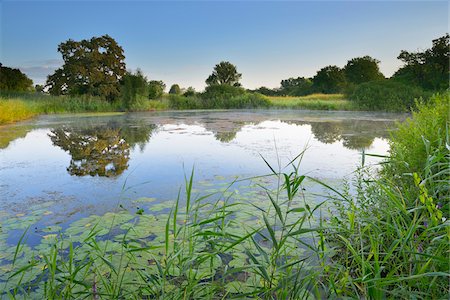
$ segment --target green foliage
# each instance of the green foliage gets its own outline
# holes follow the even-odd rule
[[[270,100],[260,94],[246,93],[237,92],[239,93],[226,95],[228,94],[214,93],[214,98],[204,98],[204,94],[201,95],[201,98],[197,96],[188,97],[177,95],[170,95],[168,99],[169,101],[169,107],[173,109],[233,109],[256,108],[262,107],[266,108],[271,106]]]
[[[327,66],[318,71],[316,75],[312,78],[314,92],[317,92],[327,94],[340,93],[345,90],[346,85],[346,81],[345,74],[343,70],[336,66]]]
[[[399,181],[401,178],[403,183],[406,187],[413,185],[413,178],[407,174],[416,173],[422,178],[430,178],[423,184],[427,185],[431,182],[439,182],[446,181],[448,184],[443,187],[442,191],[434,191],[432,194],[433,197],[445,190],[447,195],[447,202],[450,196],[448,192],[450,190],[448,185],[449,173],[441,172],[441,168],[444,164],[448,164],[450,159],[448,146],[450,141],[448,138],[450,126],[450,95],[448,92],[432,96],[428,103],[421,103],[413,113],[412,118],[399,125],[398,131],[393,132],[393,139],[390,145],[390,153],[392,162],[385,168],[385,172],[393,176],[397,173]],[[435,169],[431,169],[430,165],[433,165]]]
[[[435,95],[429,104],[420,104],[411,119],[399,125],[399,130],[394,132],[391,143],[391,154],[388,162],[384,165],[381,178],[373,178],[369,170],[361,169],[356,180],[356,194],[340,193],[337,198],[331,220],[331,226],[326,236],[328,242],[333,248],[328,278],[329,285],[339,298],[348,296],[358,298],[385,299],[413,298],[418,299],[448,298],[449,261],[447,254],[449,241],[448,228],[450,189],[450,155],[448,147],[449,135],[449,95]]]
[[[383,75],[380,71],[378,65],[381,62],[369,56],[363,56],[365,57],[360,57],[349,60],[344,68],[344,71],[347,82],[354,84],[360,84],[366,82],[385,79]]]
[[[169,95],[168,99],[169,101],[169,108],[174,109],[181,109],[179,110],[188,109],[198,109],[202,108],[202,104],[200,99],[197,97],[187,97],[180,95]]]
[[[158,99],[162,97],[164,93],[166,86],[163,81],[159,81],[153,80],[148,82],[148,98],[151,99]]]
[[[186,91],[183,94],[183,96],[188,97],[192,97],[196,95],[196,92],[194,88],[192,87],[188,87]]]
[[[208,86],[203,94],[201,94],[202,103],[202,107],[207,109],[220,108],[245,108],[268,107],[270,106],[270,101],[266,98],[258,94],[248,93],[242,88],[224,84],[220,85],[214,85]]]
[[[173,84],[170,89],[169,92],[169,94],[177,95],[181,94],[181,89],[179,85],[177,84]]]
[[[402,50],[398,57],[405,64],[392,76],[396,79],[411,85],[419,86],[426,90],[441,91],[447,89],[449,86],[450,58],[450,45],[449,43],[450,37],[448,33],[445,35],[432,41],[432,48],[428,49],[423,52],[410,52]]]
[[[281,92],[277,89],[272,89],[265,87],[260,87],[260,88],[253,90],[248,90],[248,92],[258,93],[267,96],[278,96],[280,93]]]
[[[299,77],[297,78],[291,78],[284,80],[281,81],[281,87],[279,91],[280,96],[281,95],[296,96],[304,96],[312,93],[312,86],[313,84],[310,78]]]
[[[69,40],[59,45],[58,50],[62,55],[65,64],[53,74],[48,77],[46,85],[52,95],[82,95],[97,96],[112,101],[118,97],[120,93],[120,88],[119,83],[126,71],[125,67],[123,50],[112,37],[106,35],[99,37],[94,37],[89,40],[83,40],[78,42],[73,40]]]
[[[28,106],[25,102],[20,100],[6,99],[0,99],[0,125],[6,124],[30,118],[37,114],[36,110],[32,107]]]
[[[33,82],[23,73],[18,69],[13,69],[8,67],[4,67],[0,62],[0,90],[4,92],[8,92],[12,91],[19,92],[31,91]]]
[[[236,87],[240,86],[239,80],[243,74],[238,73],[235,65],[231,64],[231,63],[226,61],[222,61],[214,67],[213,73],[206,79],[206,83],[208,86],[215,85],[223,85],[236,86]]]
[[[348,97],[355,105],[361,109],[368,110],[400,111],[408,111],[415,105],[415,100],[421,98],[425,100],[431,95],[420,88],[407,85],[391,80],[383,80],[381,81],[377,81],[369,82],[358,85]]]
[[[271,103],[273,108],[294,109],[322,110],[355,110],[357,109],[353,103],[345,99],[342,94],[311,94],[311,95],[295,97],[289,96],[283,96],[267,97]]]
[[[138,69],[135,74],[130,73],[126,73],[123,77],[121,81],[121,98],[125,108],[129,109],[133,107],[138,102],[147,99],[148,93],[148,89],[147,78],[143,75],[142,71]]]
[[[205,91],[201,94],[201,98],[205,100],[205,101],[209,101],[209,100],[213,101],[216,99],[224,99],[244,95],[246,92],[243,88],[231,86],[232,85],[211,85],[206,87]]]

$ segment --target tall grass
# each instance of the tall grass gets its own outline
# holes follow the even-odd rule
[[[312,94],[305,96],[298,97],[282,96],[273,96],[267,97],[275,108],[299,109],[322,110],[356,110],[356,107],[351,102],[346,100],[342,94]]]
[[[154,100],[141,99],[125,109],[124,105],[120,101],[114,102],[109,102],[99,98],[94,97],[70,96],[53,96],[35,93],[2,93],[0,96],[0,125],[27,119],[36,115],[43,114],[73,113],[96,112],[140,111],[164,110],[168,108],[167,103]]]
[[[17,121],[24,120],[30,118],[34,116],[38,113],[35,108],[29,105],[23,101],[17,100],[10,100],[0,99],[0,125],[11,123]]]

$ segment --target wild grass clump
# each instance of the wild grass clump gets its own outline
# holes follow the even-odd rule
[[[362,110],[409,112],[414,107],[416,98],[426,100],[431,96],[431,93],[424,91],[419,87],[408,85],[392,80],[383,80],[381,81],[375,81],[359,84],[353,91],[349,93],[348,98],[350,100],[358,107]]]
[[[429,104],[419,104],[412,118],[399,126],[399,130],[393,133],[391,144],[391,156],[383,168],[381,178],[361,169],[355,183],[357,194],[339,193],[335,201],[329,228],[325,236],[331,249],[330,266],[325,273],[330,291],[341,297],[348,297],[379,299],[391,298],[438,299],[449,297],[448,285],[449,273],[448,245],[450,170],[449,137],[449,106],[448,95],[435,95]]]
[[[271,103],[274,108],[291,109],[298,109],[321,110],[356,110],[355,105],[351,102],[345,99],[343,94],[312,94],[310,95],[297,97],[285,96],[273,96],[267,97]]]
[[[174,95],[169,95],[169,107],[173,109],[240,109],[263,108],[267,108],[271,106],[270,102],[266,97],[259,94],[246,92],[244,89],[237,87],[225,85],[214,85],[206,88],[205,92],[194,96]]]
[[[12,99],[0,99],[0,125],[6,124],[27,119],[32,117],[38,114],[37,110],[23,101]]]

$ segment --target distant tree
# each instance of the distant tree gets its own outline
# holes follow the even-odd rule
[[[192,87],[188,87],[186,91],[183,94],[183,96],[187,97],[191,97],[196,95],[196,92],[194,88]]]
[[[50,93],[54,95],[68,94],[98,96],[110,101],[116,99],[120,93],[120,87],[119,82],[126,73],[123,50],[112,37],[105,35],[100,37],[94,37],[89,40],[76,41],[70,40],[62,43],[58,46],[58,50],[62,55],[64,62],[63,66],[48,77],[46,85]]]
[[[393,78],[401,81],[405,83],[419,86],[427,90],[443,90],[449,87],[450,56],[449,33],[432,41],[432,48],[428,49],[423,52],[410,52],[402,50],[397,58],[403,61],[404,65],[394,74]]]
[[[162,97],[164,93],[166,86],[163,81],[159,81],[153,80],[148,83],[148,98],[151,99],[157,99]]]
[[[369,56],[363,56],[365,57],[360,57],[349,60],[344,68],[344,71],[347,82],[354,84],[359,84],[371,81],[384,79],[384,75],[380,72],[378,64],[381,62]]]
[[[344,91],[346,84],[346,80],[344,72],[342,69],[336,66],[327,66],[318,71],[312,80],[313,82],[313,87],[314,91],[327,94],[334,93],[339,93]]]
[[[39,84],[35,85],[35,92],[39,93],[43,93],[44,91],[44,86],[42,85],[37,85]]]
[[[281,92],[280,90],[276,89],[271,89],[264,86],[254,90],[247,90],[250,92],[258,93],[263,95],[270,96],[276,96],[280,94]]]
[[[177,84],[173,84],[170,89],[169,92],[169,94],[181,94],[181,89],[179,85]]]
[[[0,91],[30,91],[33,89],[32,85],[33,83],[31,79],[30,79],[23,73],[18,69],[8,68],[10,67],[4,67],[0,62]]]
[[[236,66],[226,61],[222,61],[214,67],[213,73],[205,81],[208,86],[215,85],[227,85],[239,87],[240,85],[239,81],[242,75],[242,74],[238,73]]]
[[[284,80],[281,81],[281,84],[280,93],[284,95],[297,96],[303,96],[311,93],[312,83],[311,79],[306,78],[302,77],[297,77],[299,78],[291,78]]]
[[[141,99],[146,99],[148,96],[148,87],[147,78],[143,75],[142,71],[138,69],[135,74],[128,72],[122,77],[121,84],[121,97],[124,104],[127,108],[130,108]]]

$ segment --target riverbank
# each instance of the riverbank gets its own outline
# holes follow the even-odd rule
[[[111,103],[97,98],[90,98],[63,96],[58,97],[41,94],[18,94],[16,95],[0,95],[0,125],[8,124],[28,119],[41,114],[75,113],[92,112],[122,112],[127,111],[119,101]],[[347,100],[340,94],[324,95],[326,94],[314,94],[309,96],[297,97],[269,97],[261,96],[260,98],[265,99],[265,108],[282,109],[336,110],[357,110],[355,106]],[[147,111],[177,109],[202,109],[196,104],[197,98],[180,96],[174,96],[166,95],[162,99],[156,100],[143,100],[136,103],[128,111]],[[257,106],[257,102],[244,105]]]

